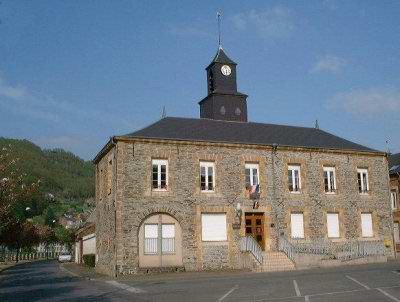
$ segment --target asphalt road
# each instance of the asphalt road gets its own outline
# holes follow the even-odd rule
[[[115,280],[105,278],[90,280],[74,276],[68,271],[61,267],[55,262],[37,262],[21,265],[7,270],[0,274],[0,301],[154,301],[177,302],[215,301],[220,302],[249,301],[289,301],[293,302],[302,301],[338,301],[342,302],[353,301],[374,302],[379,301],[400,302],[400,262],[336,268],[275,273],[186,273],[182,274],[127,278]]]

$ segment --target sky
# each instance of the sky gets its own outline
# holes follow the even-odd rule
[[[217,11],[222,12],[222,46],[229,57],[238,63],[237,72],[239,91],[248,94],[249,121],[313,127],[317,118],[321,129],[364,145],[383,151],[400,152],[400,1],[347,1],[331,0],[309,1],[59,1],[0,0],[0,136],[28,139],[45,148],[64,148],[88,160],[93,158],[111,136],[133,132],[160,119],[165,105],[167,116],[199,118],[199,102],[207,93],[205,68],[213,58],[218,49]]]

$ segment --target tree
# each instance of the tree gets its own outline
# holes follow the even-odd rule
[[[75,236],[73,231],[64,227],[60,225],[55,228],[55,235],[57,239],[57,242],[61,244],[69,246],[68,247],[68,249],[71,249],[75,239]]]
[[[1,234],[0,241],[8,247],[8,248],[16,250],[16,262],[20,261],[19,260],[19,253],[22,248],[30,248],[40,243],[40,238],[38,234],[37,229],[33,223],[29,221],[14,221],[8,224],[3,233]]]
[[[46,254],[46,258],[48,258],[48,249],[49,245],[57,241],[54,230],[49,226],[47,225],[36,225],[36,229],[39,239],[40,243],[44,243],[45,245]]]
[[[0,148],[0,234],[4,232],[7,228],[20,227],[24,224],[22,223],[26,218],[26,210],[30,208],[27,204],[31,204],[33,196],[38,192],[38,188],[40,181],[25,183],[24,178],[26,175],[20,172],[17,166],[18,159],[14,155],[11,146]]]

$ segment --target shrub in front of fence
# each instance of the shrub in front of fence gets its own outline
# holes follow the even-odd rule
[[[86,266],[91,267],[95,267],[95,254],[86,254],[88,255],[83,255],[83,261],[85,265]]]

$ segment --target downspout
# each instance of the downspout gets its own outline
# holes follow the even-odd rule
[[[274,207],[275,211],[276,235],[277,233],[276,242],[276,246],[277,252],[279,249],[279,245],[280,229],[280,225],[278,215],[278,207],[276,197],[276,183],[275,176],[276,178],[275,160],[278,144],[274,143],[273,142],[272,149],[272,195],[273,203],[275,203]]]
[[[112,146],[112,148],[115,148],[114,153],[113,159],[114,161],[114,173],[115,177],[113,177],[114,181],[113,185],[114,185],[113,195],[114,211],[114,263],[114,277],[117,277],[117,246],[116,242],[117,234],[117,212],[116,208],[117,204],[116,200],[117,178],[117,157],[116,155],[118,151],[118,147],[115,141],[115,136],[111,137],[110,142]]]

